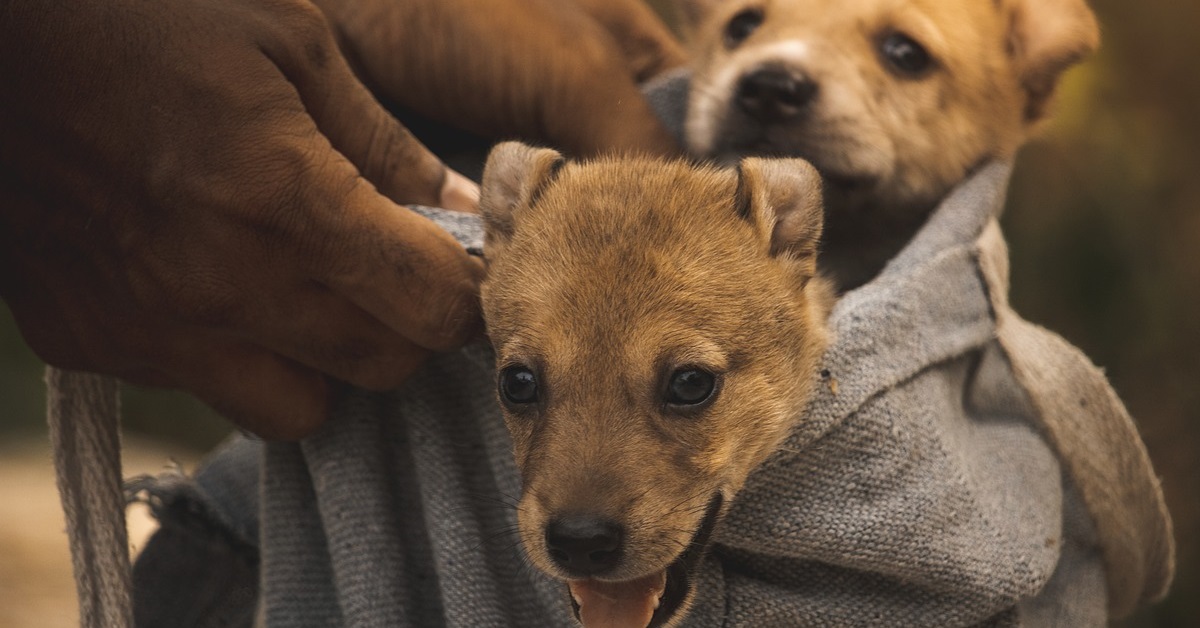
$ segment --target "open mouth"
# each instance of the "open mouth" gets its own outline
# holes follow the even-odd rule
[[[723,505],[723,496],[719,492],[714,494],[698,527],[687,547],[674,561],[663,570],[637,579],[619,582],[610,582],[595,580],[582,580],[567,582],[575,618],[587,628],[657,628],[666,625],[684,605],[692,591],[694,573],[709,545]]]

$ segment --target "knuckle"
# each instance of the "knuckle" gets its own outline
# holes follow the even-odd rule
[[[341,342],[330,348],[315,350],[319,360],[327,366],[326,371],[357,386],[371,390],[382,391],[396,387],[406,378],[420,361],[420,356],[410,350],[398,349],[384,349],[382,343],[366,339],[349,339]]]
[[[84,370],[96,368],[89,356],[91,352],[85,352],[83,344],[77,336],[59,317],[51,316],[47,308],[29,308],[22,302],[14,300],[7,303],[14,318],[18,329],[26,343],[38,358],[49,365],[62,369]]]
[[[184,279],[173,292],[173,313],[183,320],[204,326],[223,328],[233,327],[244,320],[245,305],[234,287],[229,281],[210,276],[194,275],[192,279]]]
[[[245,303],[231,279],[218,273],[198,262],[178,262],[161,264],[150,271],[136,274],[131,282],[135,296],[147,310],[172,319],[208,327],[225,328],[234,326],[244,319]]]
[[[309,345],[306,352],[326,372],[336,375],[353,372],[358,364],[376,357],[379,353],[379,349],[363,339],[351,338],[336,340],[331,343],[315,342]]]
[[[404,365],[388,360],[380,360],[359,364],[347,379],[357,386],[374,391],[385,391],[394,388],[403,382],[412,371]]]
[[[284,30],[284,36],[289,43],[290,53],[296,60],[316,68],[323,68],[327,66],[333,55],[337,54],[329,22],[323,12],[311,2],[289,2],[283,12],[284,19],[279,21]]]
[[[379,180],[390,173],[404,162],[408,149],[405,145],[406,138],[391,124],[382,121],[369,127],[366,145],[364,174],[368,179]]]
[[[329,171],[331,155],[324,155],[314,148],[305,146],[300,142],[289,142],[262,156],[255,167],[262,175],[254,178],[261,184],[254,194],[254,203],[258,208],[259,215],[253,226],[263,232],[263,237],[288,236],[301,236],[312,231],[319,221],[313,220],[319,212],[334,213],[345,204],[357,182],[353,176],[339,177],[320,176],[322,172]]]
[[[113,308],[110,301],[90,294],[80,300],[78,294],[84,291],[72,289],[64,291],[55,286],[48,289],[56,293],[54,300],[14,300],[9,303],[16,326],[29,347],[46,364],[65,370],[88,371],[119,376],[126,365],[142,360],[141,351],[144,347],[138,341],[143,334],[146,321],[142,313],[124,304]]]
[[[576,54],[580,62],[584,64],[590,72],[607,72],[624,73],[623,58],[616,45],[607,34],[597,28],[586,31],[586,35],[579,38],[577,42]]]
[[[310,2],[289,2],[286,11],[286,24],[290,30],[306,42],[316,42],[324,40],[329,32],[329,24],[323,12],[314,4]]]
[[[445,166],[403,127],[384,112],[379,111],[376,123],[370,125],[366,133],[364,154],[356,162],[361,163],[362,173],[366,179],[380,183],[385,193],[402,202],[416,202],[430,204],[437,200],[438,189],[444,176]]]
[[[478,297],[473,290],[458,284],[451,284],[433,292],[434,297],[427,311],[431,314],[425,320],[425,331],[427,342],[431,349],[442,351],[452,350],[465,344],[470,338],[477,326],[479,315]]]
[[[328,414],[330,393],[326,380],[318,374],[304,369],[297,371],[266,365],[260,360],[248,360],[242,355],[224,355],[219,362],[209,362],[215,368],[201,371],[191,368],[179,383],[180,387],[192,393],[237,425],[264,438],[284,440],[296,440],[308,435],[324,421]],[[236,372],[248,372],[262,384],[251,389],[224,376]]]
[[[259,188],[257,201],[259,206],[263,207],[269,221],[288,220],[290,216],[294,216],[305,203],[309,190],[305,184],[313,168],[314,153],[299,143],[284,142],[257,157],[255,167],[261,175],[254,178],[261,182],[267,182]]]
[[[77,347],[71,347],[60,342],[42,342],[31,336],[27,336],[26,340],[36,356],[48,365],[65,370],[82,370],[103,372],[108,371],[101,364],[91,359]]]
[[[166,388],[175,386],[175,381],[170,375],[154,366],[140,365],[131,365],[120,370],[115,374],[123,381],[141,386],[160,387]]]

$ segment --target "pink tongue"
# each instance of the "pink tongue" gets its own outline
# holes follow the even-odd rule
[[[666,572],[662,571],[639,579],[622,582],[607,582],[592,580],[573,581],[568,583],[571,593],[580,607],[579,614],[584,628],[647,628],[666,585]]]

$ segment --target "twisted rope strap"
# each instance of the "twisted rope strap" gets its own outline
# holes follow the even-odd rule
[[[131,570],[128,552],[120,453],[119,414],[119,384],[111,377],[61,370],[49,366],[46,372],[48,421],[56,471],[56,479],[65,515],[79,603],[81,628],[128,628],[132,627]]]

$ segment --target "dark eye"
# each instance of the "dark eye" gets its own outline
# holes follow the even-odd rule
[[[695,368],[685,368],[674,372],[669,380],[666,393],[666,403],[674,405],[694,406],[703,403],[711,398],[715,389],[715,378],[711,373]]]
[[[919,44],[911,38],[901,33],[895,32],[885,36],[880,45],[880,52],[889,65],[901,73],[913,76],[919,75],[926,71],[932,64],[932,60],[928,52]]]
[[[761,9],[751,8],[739,12],[732,17],[726,26],[724,36],[726,46],[731,49],[739,45],[753,33],[764,22],[764,15]]]
[[[538,386],[535,374],[526,367],[517,365],[504,368],[499,375],[499,386],[501,394],[506,401],[513,404],[528,404],[538,401]]]

